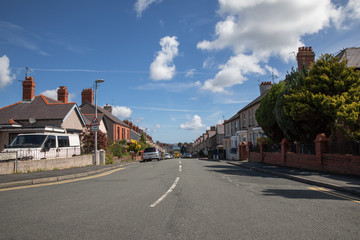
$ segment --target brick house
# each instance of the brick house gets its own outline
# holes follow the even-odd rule
[[[130,140],[130,127],[122,121],[112,114],[112,106],[106,105],[104,108],[97,106],[98,115],[102,113],[102,120],[105,126],[109,143],[111,143],[122,140]],[[95,114],[95,105],[93,104],[94,94],[92,89],[84,89],[82,92],[82,103],[80,107],[81,113],[85,115],[88,114]]]
[[[70,133],[81,133],[83,130],[86,124],[76,103],[68,103],[68,91],[66,87],[62,86],[57,90],[58,100],[53,99],[42,95],[35,96],[35,83],[33,77],[26,77],[23,83],[23,97],[22,101],[4,107],[0,109],[0,151],[4,149],[5,146],[9,145],[16,136],[21,133],[43,133],[47,132]]]

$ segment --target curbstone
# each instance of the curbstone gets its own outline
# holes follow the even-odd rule
[[[73,179],[77,177],[74,175],[65,175],[63,176],[58,176],[57,179],[59,181],[70,179]]]
[[[0,188],[7,188],[20,186],[31,185],[33,184],[33,180],[26,180],[22,181],[10,182],[4,183],[0,183]]]
[[[54,182],[59,180],[57,178],[59,177],[47,177],[49,178],[44,178],[34,179],[32,180],[33,184],[43,183],[50,182]]]

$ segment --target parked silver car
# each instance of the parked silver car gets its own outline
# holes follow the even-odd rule
[[[153,159],[157,159],[158,161],[161,160],[161,152],[155,147],[147,147],[149,148],[145,148],[143,155],[143,161],[152,161]]]

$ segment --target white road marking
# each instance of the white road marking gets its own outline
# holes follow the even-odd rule
[[[175,180],[175,182],[173,184],[166,193],[157,200],[157,201],[150,205],[151,208],[152,206],[152,208],[156,206],[163,200],[167,197],[168,194],[172,192],[175,188],[180,178],[178,176]]]
[[[179,172],[183,171],[182,170],[182,166],[180,164],[179,166]]]

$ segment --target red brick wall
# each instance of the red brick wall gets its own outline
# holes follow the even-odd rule
[[[328,172],[345,174],[360,175],[360,156],[345,155],[335,154],[326,154],[321,152],[323,148],[319,145],[322,143],[316,142],[316,154],[301,154],[289,152],[283,153],[277,153],[265,152],[261,153],[251,152],[249,154],[249,162],[261,162],[262,158],[264,163],[283,166],[305,169],[312,170]],[[285,161],[282,161],[282,154],[284,155]]]
[[[322,159],[323,164],[322,165],[324,171],[341,173],[346,174],[360,175],[360,156],[343,155],[335,154],[323,154]]]
[[[257,152],[250,152],[251,163],[252,162],[262,162],[262,154]]]
[[[305,154],[287,153],[286,156],[286,163],[285,165],[289,167],[302,168],[313,170],[320,170],[319,166],[316,163],[315,159],[315,155]]]
[[[275,153],[268,152],[264,152],[263,155],[264,163],[267,163],[277,165],[282,165],[281,154],[282,153],[273,152]]]

